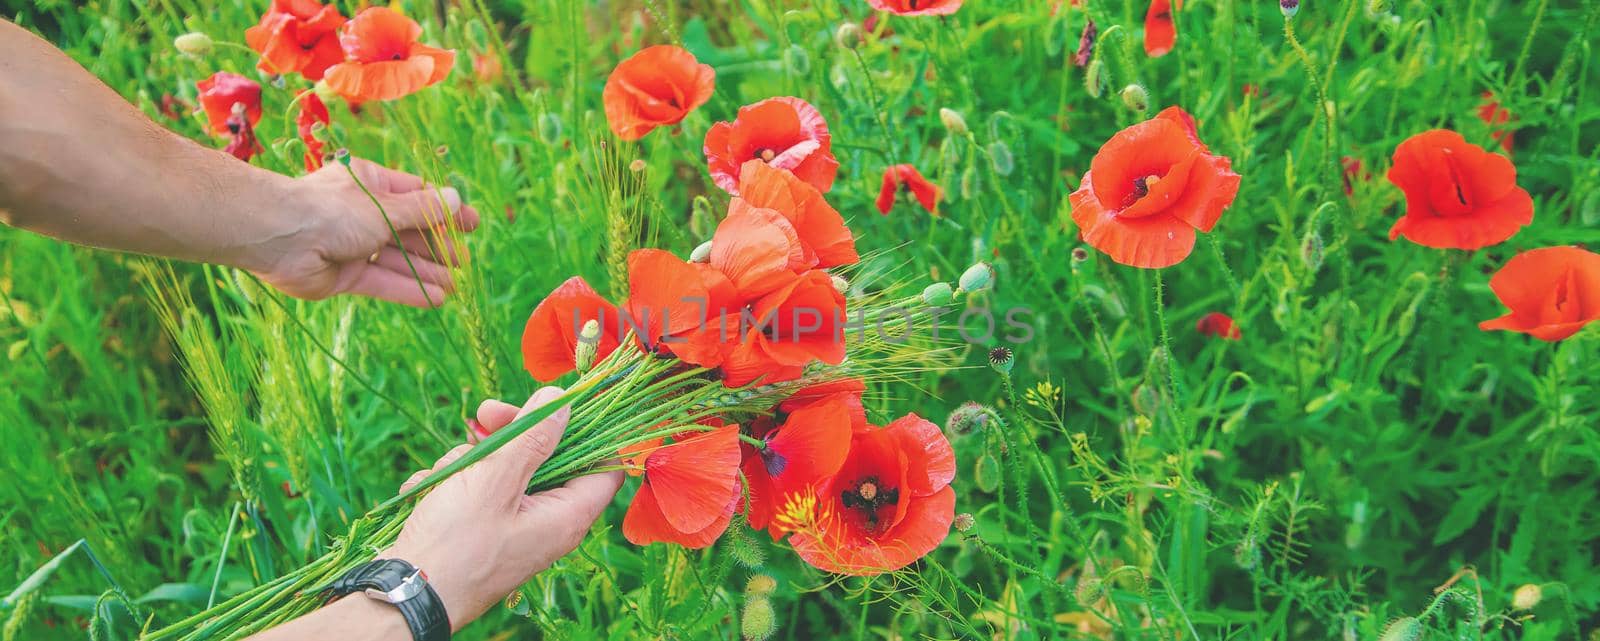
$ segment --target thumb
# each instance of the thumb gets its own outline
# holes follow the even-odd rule
[[[571,408],[563,407],[550,416],[505,444],[482,461],[484,465],[495,478],[491,482],[494,487],[515,487],[516,493],[512,496],[520,498],[533,474],[551,455],[559,443],[568,421]],[[517,417],[522,417],[561,396],[563,389],[548,385],[534,393],[517,413]]]

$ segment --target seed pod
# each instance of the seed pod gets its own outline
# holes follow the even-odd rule
[[[1415,641],[1420,638],[1423,628],[1422,624],[1418,618],[1408,616],[1394,620],[1388,624],[1379,638],[1382,641]]]
[[[546,111],[539,116],[537,124],[537,133],[540,140],[547,145],[556,145],[562,139],[563,129],[562,121],[558,115]]]
[[[763,641],[772,635],[776,628],[775,611],[769,599],[761,597],[747,600],[741,618],[741,633],[746,641]]]
[[[953,289],[949,283],[941,282],[937,282],[927,286],[923,291],[921,295],[922,302],[926,305],[938,307],[950,304],[953,299]]]
[[[751,576],[747,583],[745,590],[745,594],[750,597],[765,597],[772,594],[775,591],[777,584],[774,578],[768,575],[762,574],[756,574]]]
[[[952,436],[957,437],[969,435],[984,428],[989,420],[989,409],[976,402],[969,401],[959,406],[950,414],[946,421],[945,430]]]
[[[695,248],[691,253],[689,261],[695,263],[704,263],[708,262],[710,253],[712,249],[712,241],[706,241]]]
[[[191,32],[180,35],[174,39],[174,45],[180,52],[193,57],[200,57],[210,54],[214,47],[214,42],[210,36],[201,32]]]
[[[989,287],[993,278],[993,269],[987,262],[978,262],[969,267],[960,277],[958,281],[958,287],[965,292],[974,292],[981,291]]]
[[[1074,247],[1070,254],[1073,261],[1080,263],[1087,260],[1089,257],[1088,251],[1082,247]]]
[[[1286,19],[1292,19],[1298,12],[1300,3],[1299,0],[1280,0],[1279,3],[1281,12]]]
[[[943,125],[952,136],[965,137],[969,132],[965,119],[959,112],[946,108],[940,108],[939,113],[940,119]]]
[[[791,73],[797,76],[805,76],[809,74],[811,67],[810,57],[807,51],[798,45],[791,44],[784,54],[784,61],[786,66]]]
[[[1516,589],[1513,595],[1512,602],[1513,608],[1517,610],[1530,610],[1537,606],[1542,600],[1542,589],[1539,585],[1533,584],[1524,584]]]
[[[955,530],[962,533],[969,532],[975,525],[975,517],[970,513],[958,513],[954,518],[952,523]]]
[[[991,453],[985,452],[977,459],[974,469],[974,480],[979,489],[986,493],[994,493],[998,487],[1001,473],[999,460]]]
[[[1140,84],[1135,83],[1125,86],[1120,93],[1120,97],[1124,105],[1131,110],[1141,114],[1147,111],[1149,98],[1147,90]]]
[[[1001,346],[990,349],[988,353],[988,361],[990,366],[996,371],[1002,374],[1009,374],[1013,367],[1014,363],[1014,353],[1012,349],[1008,347]]]
[[[993,170],[1000,176],[1008,176],[1014,171],[1014,160],[1010,148],[1005,142],[997,140],[988,146],[988,153]]]
[[[852,22],[845,22],[839,26],[834,35],[835,43],[840,47],[846,49],[855,49],[861,44],[863,36],[863,32],[860,25]]]

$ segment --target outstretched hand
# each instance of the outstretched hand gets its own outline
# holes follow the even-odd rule
[[[575,548],[620,487],[624,475],[617,470],[572,479],[561,487],[530,495],[523,494],[535,471],[549,458],[566,427],[570,409],[563,408],[489,455],[438,484],[417,504],[393,547],[379,554],[379,558],[401,558],[423,570],[444,602],[454,630],[479,616],[507,594]],[[498,430],[517,418],[561,396],[561,388],[545,387],[537,392],[521,407],[489,399],[478,408],[477,419],[486,432]],[[472,446],[463,443],[448,452],[429,470],[416,471],[401,487],[402,492],[464,455]]]
[[[438,306],[453,288],[449,266],[458,256],[446,230],[473,231],[480,221],[474,208],[463,206],[455,188],[426,185],[421,178],[359,159],[352,159],[348,167],[336,161],[292,182],[288,201],[284,203],[298,224],[294,232],[262,241],[256,250],[264,267],[253,269],[263,280],[291,296],[316,300],[343,293],[359,294],[419,307]]]

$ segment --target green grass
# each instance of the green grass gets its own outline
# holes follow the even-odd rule
[[[1031,307],[1035,332],[1008,379],[983,368],[982,345],[963,356],[968,369],[927,371],[873,390],[868,409],[879,420],[911,411],[938,419],[969,399],[998,409],[985,431],[958,437],[957,509],[977,522],[904,573],[867,580],[825,577],[765,538],[734,532],[707,552],[627,545],[616,530],[629,487],[580,550],[525,588],[526,598],[462,632],[460,639],[738,638],[749,577],[774,576],[775,638],[1376,639],[1392,618],[1424,615],[1425,639],[1578,639],[1600,629],[1600,373],[1600,329],[1552,345],[1475,326],[1501,313],[1486,276],[1520,249],[1600,240],[1600,70],[1592,59],[1600,2],[1390,1],[1393,18],[1369,15],[1366,2],[1306,1],[1292,23],[1297,51],[1273,2],[1189,0],[1179,14],[1179,47],[1153,60],[1139,46],[1144,2],[1085,0],[1103,35],[1097,55],[1105,90],[1092,93],[1071,59],[1086,13],[1043,0],[973,0],[950,19],[889,19],[856,54],[833,43],[838,24],[867,17],[864,1],[700,0],[581,4],[564,0],[403,2],[433,42],[464,54],[443,85],[355,116],[334,104],[334,139],[355,154],[459,186],[484,216],[460,294],[444,310],[420,311],[349,298],[311,303],[282,298],[233,270],[153,263],[0,229],[0,442],[0,593],[82,538],[88,543],[6,605],[4,639],[132,638],[147,615],[167,623],[314,558],[348,523],[465,435],[462,419],[484,396],[520,400],[534,389],[514,352],[525,315],[552,286],[574,273],[610,290],[608,256],[637,244],[686,253],[705,238],[728,197],[710,184],[699,149],[707,126],[766,96],[800,95],[826,115],[843,168],[830,198],[874,257],[862,270],[912,282],[953,278],[973,260],[992,260],[1000,274],[988,305]],[[1117,266],[1095,251],[1082,263],[1066,199],[1102,141],[1143,117],[1117,97],[1132,82],[1148,89],[1150,112],[1177,103],[1199,118],[1202,137],[1245,177],[1237,201],[1186,262],[1158,273]],[[1493,140],[1475,111],[1489,90],[1515,115],[1518,180],[1536,200],[1535,222],[1504,244],[1476,252],[1440,251],[1386,238],[1404,199],[1382,176],[1395,145],[1417,131],[1446,126],[1487,147]],[[192,30],[239,44],[267,2],[44,2],[4,10],[8,17],[39,31],[156,119],[163,93],[192,99],[194,82],[221,68],[255,76],[251,52],[226,46],[201,61],[178,54],[171,39]],[[606,132],[599,91],[614,62],[648,42],[680,42],[718,71],[716,96],[681,125],[620,146]],[[885,165],[911,161],[951,193],[937,219],[902,203],[886,218],[871,208]],[[261,165],[298,174],[289,88],[267,88]],[[646,160],[643,194],[623,204],[612,199],[600,157]],[[493,86],[474,81],[466,53],[502,51],[513,75]],[[1207,311],[1229,312],[1245,334],[1237,344],[1205,339],[1192,326]],[[1340,157],[1360,158],[1374,177],[1343,193]],[[973,138],[951,138],[938,120],[941,106],[964,114]],[[1540,584],[1544,600],[1530,612],[1510,610],[1514,589]],[[194,116],[166,126],[217,147]]]

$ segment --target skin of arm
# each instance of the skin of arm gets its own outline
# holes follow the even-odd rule
[[[438,305],[450,288],[448,258],[454,251],[438,235],[447,221],[457,229],[471,231],[479,219],[452,188],[433,189],[414,176],[362,161],[331,163],[313,174],[295,179],[259,168],[198,144],[157,125],[59,50],[22,28],[0,18],[0,222],[78,244],[237,267],[251,271],[290,295],[313,299],[349,292],[420,306]]]
[[[564,408],[483,459],[439,483],[420,500],[395,543],[377,557],[403,559],[423,570],[444,604],[454,631],[480,616],[510,592],[575,548],[621,486],[623,472],[611,471],[576,478],[561,487],[531,495],[522,493],[535,471],[552,453],[567,423],[569,411]],[[247,641],[406,641],[412,637],[396,609],[357,593],[348,596],[297,619],[250,637]],[[494,400],[485,401],[476,412],[479,423],[491,432],[559,396],[561,389],[547,386],[534,394],[522,408]],[[463,455],[471,446],[463,444],[446,453],[430,470],[419,470],[401,485],[401,492]]]

